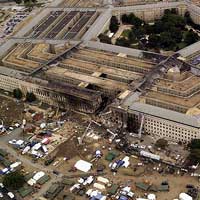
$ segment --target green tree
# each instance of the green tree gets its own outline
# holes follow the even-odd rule
[[[132,30],[134,34],[136,37],[136,38],[140,39],[144,37],[145,33],[144,27],[140,27],[136,29],[136,28],[133,27]]]
[[[199,24],[195,24],[190,16],[190,13],[188,12],[186,12],[184,16],[184,19],[187,24],[198,30],[200,30],[200,25]]]
[[[195,149],[199,148],[200,150],[200,139],[192,139],[190,143],[189,142],[188,146],[190,149]]]
[[[136,37],[133,31],[130,31],[128,34],[128,38],[131,44],[132,43],[136,42]]]
[[[188,146],[190,149],[189,159],[194,162],[200,162],[200,139],[193,139],[188,145]]]
[[[140,18],[136,17],[133,25],[137,28],[141,26],[143,22]]]
[[[115,44],[119,46],[129,47],[130,45],[129,39],[128,41],[126,38],[122,37],[123,38],[119,38],[117,39]]]
[[[36,100],[36,95],[35,97],[34,93],[30,92],[27,92],[26,97],[26,101],[31,102],[32,102]]]
[[[14,98],[19,99],[21,99],[23,95],[21,90],[18,88],[13,90],[13,94]]]
[[[173,28],[174,28],[174,23],[170,21],[165,21],[167,22],[163,23],[163,30],[170,31],[171,33],[170,29]]]
[[[173,38],[171,36],[169,32],[162,32],[160,35],[160,44],[163,49],[170,49],[174,47],[176,43],[175,42]]]
[[[186,24],[185,25],[185,21],[183,17],[175,14],[173,14],[169,13],[171,14],[166,14],[161,18],[161,22],[165,24],[165,23],[169,23],[173,26],[178,27],[182,29],[184,28]]]
[[[192,44],[198,41],[199,37],[197,33],[196,33],[192,30],[191,30],[187,32],[185,36],[184,40],[188,46],[189,45]]]
[[[196,162],[200,162],[200,149],[191,149],[190,151],[189,158],[191,161]]]
[[[127,14],[123,14],[121,18],[122,23],[125,24],[129,24],[129,18]]]
[[[110,39],[107,35],[103,34],[100,34],[98,37],[100,41],[100,42],[104,43],[111,44],[111,37]]]
[[[160,36],[159,36],[155,34],[151,34],[150,36],[149,34],[148,42],[148,46],[151,48],[155,48],[160,46]]]
[[[17,190],[18,189],[24,185],[25,181],[24,175],[20,172],[19,171],[15,171],[5,175],[3,179],[3,184],[4,184],[6,188]]]
[[[135,26],[136,28],[140,27],[143,23],[143,22],[140,18],[136,17],[132,12],[130,15],[129,13],[128,19],[128,23]]]
[[[181,42],[183,38],[183,34],[181,30],[180,29],[175,27],[171,27],[170,30],[171,37],[174,38],[177,43],[180,43]]]
[[[170,9],[165,9],[164,11],[164,15],[169,15],[171,13]]]
[[[144,24],[145,33],[149,35],[155,33],[155,26],[147,24]]]
[[[21,4],[22,2],[22,0],[15,0],[15,1],[17,4]]]
[[[172,8],[171,11],[172,14],[176,14],[177,16],[178,12],[176,8]]]
[[[119,28],[119,24],[118,20],[116,16],[112,16],[111,19],[109,28],[111,32],[116,33],[117,32]]]
[[[168,145],[168,141],[162,138],[160,139],[158,139],[155,144],[156,147],[158,148],[165,149]]]
[[[190,13],[187,11],[184,16],[184,18],[186,23],[191,25],[193,22],[191,18]]]
[[[164,31],[164,27],[162,22],[160,21],[156,21],[154,27],[154,33],[159,34]]]
[[[127,22],[128,24],[132,24],[133,26],[134,22],[134,21],[136,17],[133,13],[130,13],[128,16],[128,21]]]
[[[34,5],[35,2],[31,0],[24,0],[24,4],[29,11],[30,13],[32,9],[33,9]]]

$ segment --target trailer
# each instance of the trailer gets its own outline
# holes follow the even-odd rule
[[[145,151],[141,150],[143,151],[140,151],[140,155],[144,157],[152,159],[158,161],[162,160],[161,159],[159,155],[153,154],[149,152]]]
[[[42,145],[41,149],[46,155],[48,152],[47,147],[44,145]]]

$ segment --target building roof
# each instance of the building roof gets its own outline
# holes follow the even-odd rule
[[[13,69],[6,67],[0,66],[0,74],[12,77],[18,78],[22,78],[23,77],[22,74],[24,74],[24,75],[27,73],[23,72]]]
[[[149,115],[161,118],[172,121],[184,124],[185,125],[191,126],[193,127],[200,128],[200,120],[197,118],[196,117],[187,115],[170,110],[154,106],[142,103],[136,102],[129,107],[129,111],[135,111]]]

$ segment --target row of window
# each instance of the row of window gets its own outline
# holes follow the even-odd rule
[[[194,86],[195,87],[189,89],[189,90],[185,92],[186,91],[181,92],[180,90],[178,91],[179,90],[174,90],[166,88],[161,87],[157,87],[158,91],[161,92],[174,95],[178,96],[187,97],[195,93],[196,91],[197,93],[200,89],[200,85],[198,85]]]
[[[145,73],[149,71],[148,70],[144,68],[137,66],[139,67],[129,64],[131,65],[126,64],[122,63],[124,64],[118,62],[114,62],[107,60],[103,60],[99,58],[97,59],[91,57],[78,55],[78,58],[75,54],[74,57],[75,58],[76,58],[84,60],[95,63],[104,64],[108,65],[109,66],[115,67],[121,69],[137,72],[141,73]]]
[[[186,108],[179,106],[174,104],[174,105],[171,104],[158,101],[152,99],[146,98],[146,103],[151,105],[159,107],[164,108],[171,110],[172,110],[179,112],[184,113],[188,110]]]
[[[174,124],[169,124],[159,121],[156,120],[151,118],[145,118],[145,128],[147,129],[147,133],[149,131],[150,133],[155,134],[161,135],[165,137],[171,138],[178,141],[180,140],[187,141],[191,140],[193,138],[197,138],[198,134],[198,129],[197,131],[190,129],[184,128]]]

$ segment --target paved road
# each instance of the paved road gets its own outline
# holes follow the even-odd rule
[[[26,165],[30,166],[37,169],[38,170],[47,172],[51,170],[49,169],[48,168],[43,166],[43,165],[37,163],[33,163],[32,161],[27,158],[23,156],[12,148],[12,147],[7,144],[6,145],[4,140],[0,140],[0,146],[3,150],[4,149],[11,155],[22,162]]]
[[[131,25],[121,25],[118,30],[114,35],[112,38],[112,44],[115,44],[116,40],[120,37],[124,30],[126,30],[131,29]]]

